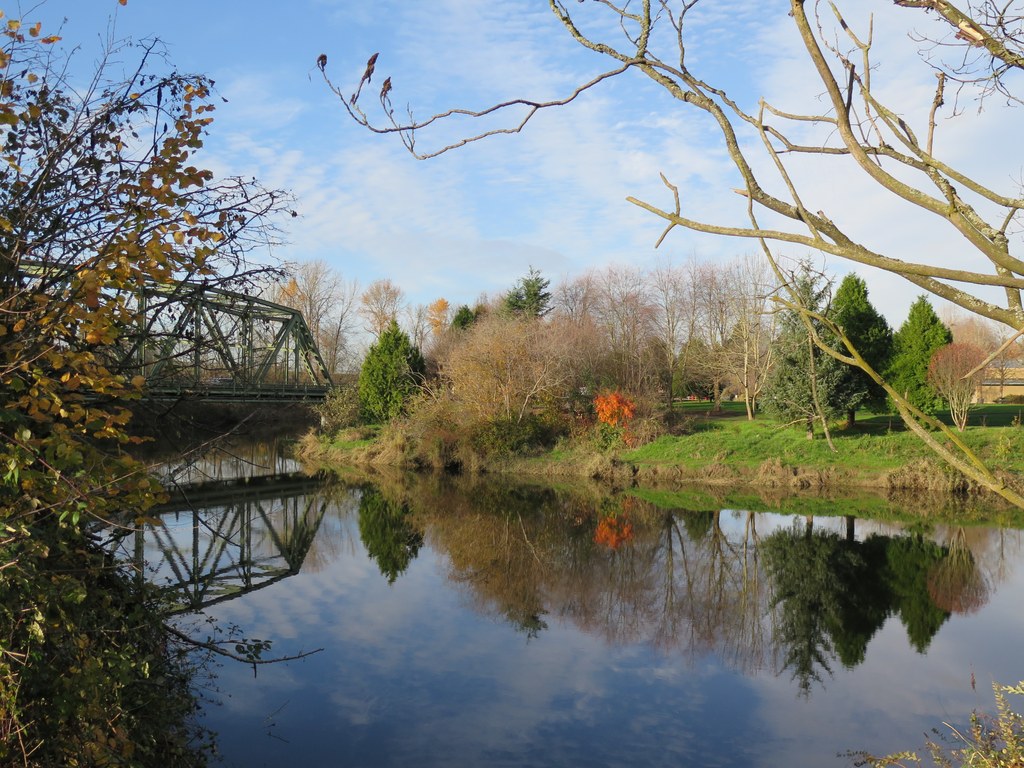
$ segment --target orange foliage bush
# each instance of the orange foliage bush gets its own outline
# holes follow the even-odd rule
[[[617,391],[595,396],[594,401],[594,407],[599,422],[616,428],[625,427],[636,411],[636,405],[633,400]]]

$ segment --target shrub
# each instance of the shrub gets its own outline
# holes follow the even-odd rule
[[[552,445],[560,432],[556,425],[536,415],[528,415],[519,421],[499,419],[479,424],[472,434],[472,446],[483,455],[493,457],[526,453],[531,450]]]
[[[625,428],[636,413],[636,402],[630,398],[617,391],[596,395],[594,401],[595,412],[599,422],[615,428]]]
[[[331,389],[323,401],[313,408],[320,421],[321,429],[324,433],[333,436],[342,430],[360,425],[360,405],[358,392],[355,386],[339,386]]]
[[[597,427],[597,437],[598,445],[603,449],[608,449],[615,446],[628,445],[629,425],[636,412],[636,401],[617,391],[613,391],[596,395],[593,400],[594,411],[598,422]]]

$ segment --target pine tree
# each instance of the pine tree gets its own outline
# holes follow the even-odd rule
[[[360,372],[358,387],[360,404],[364,418],[376,422],[386,422],[402,414],[409,399],[416,390],[425,373],[425,363],[420,351],[399,328],[397,323],[394,319],[370,348]]]
[[[513,314],[526,317],[542,317],[550,311],[551,294],[548,290],[551,281],[542,277],[540,272],[531,266],[527,276],[519,280],[514,288],[505,296],[504,303],[505,309]]]
[[[844,372],[842,364],[821,351],[812,341],[800,312],[794,309],[784,312],[780,320],[780,335],[777,343],[778,355],[776,365],[765,388],[762,403],[767,412],[783,420],[805,422],[808,440],[813,437],[813,425],[819,414],[831,419],[844,412],[848,398],[841,388]],[[795,288],[805,308],[820,313],[827,312],[831,284],[805,267],[796,278]],[[825,334],[819,321],[811,319],[818,333]]]
[[[892,346],[892,331],[884,317],[880,315],[869,301],[867,287],[863,279],[851,273],[844,278],[834,296],[830,317],[844,332],[864,359],[879,373],[883,372],[888,362]],[[856,409],[864,405],[877,409],[884,407],[886,396],[884,390],[863,371],[850,365],[844,368],[841,388],[846,396],[847,427],[854,425]]]
[[[467,305],[461,305],[456,311],[452,318],[451,325],[452,329],[462,330],[467,328],[473,324],[477,318],[476,313]]]
[[[935,312],[926,296],[921,295],[911,307],[906,320],[893,337],[893,350],[886,376],[891,386],[912,404],[927,413],[934,413],[943,407],[943,400],[928,383],[927,376],[930,359],[935,350],[952,342],[951,330],[944,325]]]

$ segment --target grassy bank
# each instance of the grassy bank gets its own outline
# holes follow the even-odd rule
[[[687,424],[682,435],[664,435],[639,448],[601,448],[596,441],[585,437],[560,441],[554,448],[526,455],[474,457],[472,469],[529,475],[597,477],[657,486],[696,481],[714,484],[743,484],[784,489],[867,488],[891,491],[967,491],[969,487],[960,475],[947,467],[896,418],[888,415],[861,417],[852,428],[836,425],[832,429],[833,452],[822,435],[808,441],[803,430],[763,417],[748,422],[739,404],[727,404],[723,414],[708,414],[708,403],[686,403],[680,410]],[[992,468],[1010,478],[1024,477],[1024,427],[1020,426],[1021,406],[989,405],[979,407],[962,438]],[[307,461],[329,467],[353,463],[416,466],[415,458],[403,441],[401,430],[348,433],[335,440],[306,438],[300,451]]]

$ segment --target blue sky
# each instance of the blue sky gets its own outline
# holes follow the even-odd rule
[[[350,121],[314,66],[324,52],[332,80],[349,90],[357,83],[370,53],[381,52],[366,103],[374,104],[383,76],[393,76],[395,106],[411,105],[418,117],[454,106],[479,108],[510,97],[560,98],[608,64],[577,46],[540,0],[432,0],[314,0],[229,2],[225,0],[130,0],[124,8],[114,0],[51,0],[40,5],[21,4],[26,21],[42,20],[47,33],[66,15],[65,44],[80,44],[79,65],[95,61],[105,37],[161,37],[175,67],[210,75],[223,98],[201,161],[220,174],[250,175],[294,193],[300,217],[283,222],[288,242],[275,256],[292,261],[322,259],[364,286],[376,278],[391,278],[418,304],[443,296],[456,305],[505,290],[532,265],[554,281],[609,264],[655,265],[659,259],[718,261],[755,250],[755,244],[675,231],[656,252],[661,221],[624,201],[630,195],[664,206],[672,206],[659,172],[681,187],[685,213],[717,223],[744,224],[745,202],[730,190],[738,183],[712,126],[640,77],[622,78],[585,95],[569,107],[539,115],[521,135],[497,137],[427,162],[415,161],[394,137],[372,136]],[[695,22],[688,62],[700,66],[752,110],[761,94],[785,108],[811,112],[819,103],[785,13],[741,0],[715,0]],[[856,173],[794,167],[811,209],[824,208],[874,248],[911,260],[932,259],[947,265],[964,264],[964,250],[931,220],[896,210]],[[889,3],[849,4],[852,20],[866,28],[866,6],[876,11],[876,85],[917,120],[930,104],[934,78],[906,37],[911,24],[929,30],[925,16],[892,10]],[[1020,110],[1006,112],[993,103],[979,119],[970,104],[965,115],[939,129],[955,160],[972,157],[981,176],[1009,193],[1017,192],[1022,170],[1004,150],[1024,134]],[[874,301],[893,323],[900,323],[919,289],[899,279],[858,266]],[[831,260],[829,269],[842,276],[852,265]],[[444,140],[442,134],[420,138],[425,149]]]

